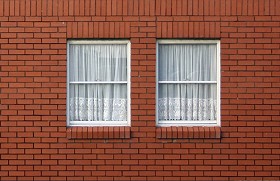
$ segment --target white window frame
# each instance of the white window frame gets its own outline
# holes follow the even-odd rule
[[[196,126],[210,126],[208,127],[217,126],[221,126],[220,101],[220,49],[220,40],[169,40],[163,39],[157,41],[156,52],[156,126],[162,127],[179,126],[187,126],[191,127]],[[196,121],[178,120],[167,121],[167,120],[162,121],[158,119],[159,117],[158,113],[159,89],[159,84],[161,83],[213,83],[217,85],[217,120]],[[159,45],[163,45],[165,44],[186,44],[184,45],[193,44],[212,44],[216,45],[217,65],[217,80],[215,81],[159,81]]]
[[[67,126],[71,127],[72,126],[95,126],[99,127],[106,126],[130,126],[131,124],[131,113],[130,109],[131,101],[130,91],[131,83],[130,79],[131,75],[131,44],[129,40],[94,40],[90,39],[92,40],[68,40],[67,43],[67,107]],[[126,83],[127,85],[127,120],[125,121],[70,121],[70,117],[69,113],[70,107],[69,108],[70,102],[70,84],[78,84],[78,83],[99,84],[103,84],[122,83]],[[78,82],[70,82],[70,56],[70,52],[69,54],[70,49],[69,45],[113,45],[127,45],[127,81],[108,81],[90,82],[86,82],[82,81]]]

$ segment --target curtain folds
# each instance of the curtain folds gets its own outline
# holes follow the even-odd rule
[[[217,83],[203,83],[203,81],[217,81],[216,46],[214,45],[185,45],[181,44],[171,45],[166,45],[164,44],[159,46],[159,81],[172,81],[172,83],[159,83],[159,93],[158,106],[159,120],[166,120],[170,121],[175,120],[199,121],[216,120],[217,116]],[[177,81],[198,81],[195,83],[181,83]]]
[[[70,121],[126,121],[127,117],[127,49],[126,45],[70,45],[70,92],[69,109]],[[124,81],[122,82],[117,82],[118,81]]]

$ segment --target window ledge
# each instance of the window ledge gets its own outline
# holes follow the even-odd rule
[[[67,128],[67,138],[70,139],[125,139],[130,138],[130,127],[69,127],[71,128]]]
[[[156,130],[156,136],[157,138],[166,139],[175,139],[194,138],[204,138],[202,139],[211,138],[221,138],[221,128],[219,127],[158,127]]]

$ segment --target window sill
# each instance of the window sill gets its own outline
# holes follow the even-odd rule
[[[201,138],[205,139],[210,138],[221,138],[221,128],[219,127],[158,127],[156,130],[156,137],[162,139],[175,139],[194,138]]]
[[[125,139],[130,138],[130,127],[69,127],[71,128],[67,128],[67,138],[70,139]]]

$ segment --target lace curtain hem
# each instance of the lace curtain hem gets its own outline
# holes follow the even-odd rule
[[[123,121],[127,120],[127,99],[115,98],[117,99],[102,98],[104,99],[92,98],[84,98],[77,97],[73,98],[70,98],[70,109],[69,107],[70,113],[70,120],[73,121]]]
[[[216,100],[212,99],[201,99],[197,98],[193,99],[183,98],[160,98],[158,102],[159,112],[159,119],[162,120],[188,120],[193,121],[212,120],[216,120],[217,108],[217,104]]]

